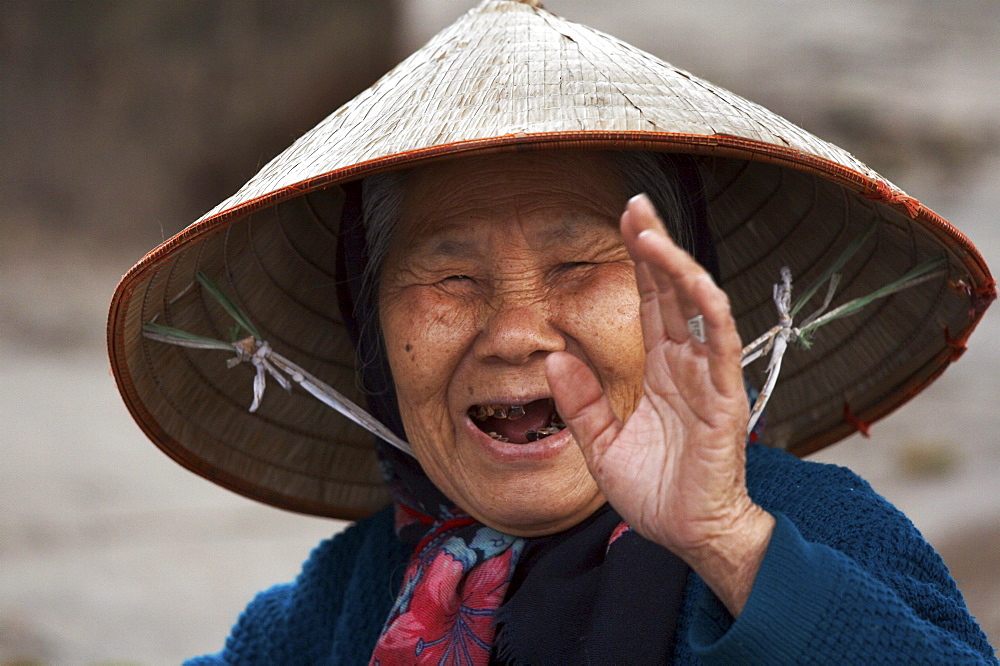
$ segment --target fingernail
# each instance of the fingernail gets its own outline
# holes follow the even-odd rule
[[[629,200],[629,204],[635,204],[646,207],[653,210],[652,202],[646,193],[640,193],[635,195]]]

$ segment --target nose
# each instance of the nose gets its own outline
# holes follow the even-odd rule
[[[477,359],[483,361],[497,360],[516,365],[524,364],[536,358],[542,358],[550,352],[565,350],[565,338],[553,321],[554,304],[545,299],[526,299],[502,298],[490,308],[474,346],[474,352]]]

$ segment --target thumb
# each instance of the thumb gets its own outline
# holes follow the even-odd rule
[[[611,408],[610,404],[592,370],[583,362],[571,354],[563,352],[555,352],[548,355],[545,364],[546,377],[559,413],[581,448],[592,474],[597,477],[601,461],[611,444],[617,437],[623,425]]]

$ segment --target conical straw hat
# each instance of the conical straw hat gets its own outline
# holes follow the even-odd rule
[[[797,285],[808,285],[824,272],[851,241],[875,226],[875,234],[844,268],[838,300],[865,296],[929,259],[942,259],[944,274],[883,299],[818,331],[809,350],[792,347],[785,357],[781,378],[768,406],[763,442],[802,455],[832,443],[885,415],[919,392],[954,360],[995,294],[995,284],[979,252],[959,231],[846,152],[815,137],[773,113],[603,33],[562,19],[526,2],[486,0],[298,140],[229,199],[144,257],[120,282],[110,308],[108,336],[112,368],[124,400],[140,427],[161,449],[189,469],[246,496],[294,511],[345,518],[367,515],[388,501],[370,435],[301,391],[270,389],[257,412],[250,414],[253,370],[245,365],[228,370],[224,353],[172,346],[142,337],[142,325],[152,321],[208,337],[228,340],[233,321],[194,278],[199,271],[209,276],[245,311],[270,346],[362,405],[353,349],[337,308],[335,269],[343,193],[339,185],[376,173],[458,156],[500,151],[561,148],[679,152],[695,156],[706,182],[710,225],[718,248],[722,278],[745,342],[771,328],[778,321],[771,293],[782,266],[791,267]],[[762,381],[760,369],[749,371],[753,381]]]

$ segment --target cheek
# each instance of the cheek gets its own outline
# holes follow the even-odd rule
[[[576,298],[571,317],[576,328],[587,333],[589,338],[598,343],[597,350],[603,355],[616,356],[623,352],[633,352],[636,346],[642,347],[640,316],[640,300],[631,271],[617,270],[602,276]]]
[[[457,364],[470,342],[471,324],[463,309],[431,288],[421,287],[407,289],[392,297],[383,299],[381,321],[387,355],[401,403],[411,404],[442,396]]]
[[[631,269],[604,276],[602,281],[586,292],[575,307],[572,315],[575,338],[593,367],[620,416],[624,417],[631,413],[641,393],[645,359],[640,318],[640,300]]]

